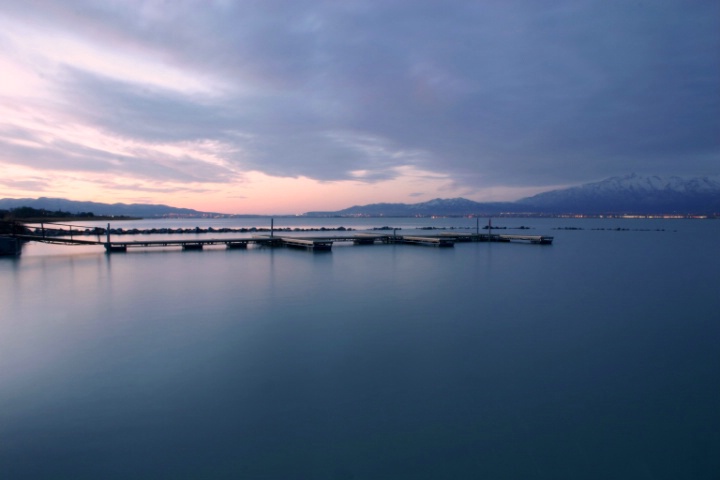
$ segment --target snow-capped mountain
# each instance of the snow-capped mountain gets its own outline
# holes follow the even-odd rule
[[[720,211],[720,177],[702,177],[684,178],[676,176],[666,177],[630,174],[566,189],[550,191],[522,199],[516,203],[527,205],[548,213],[568,212],[577,213],[711,213]]]

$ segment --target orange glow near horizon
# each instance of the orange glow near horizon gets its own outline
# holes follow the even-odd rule
[[[245,173],[232,183],[188,183],[150,181],[98,173],[94,174],[58,171],[50,172],[39,172],[27,167],[1,165],[3,179],[13,178],[13,182],[6,182],[2,197],[23,198],[51,197],[105,203],[128,203],[163,204],[175,207],[227,214],[301,214],[311,211],[336,211],[356,205],[376,203],[417,203],[440,197],[458,196],[451,181],[443,175],[419,171],[409,167],[398,168],[396,178],[372,183],[353,180],[323,182],[303,177],[274,177],[255,171]],[[478,201],[508,201],[538,192],[538,189],[507,188],[494,187],[490,189],[476,191],[465,197]]]

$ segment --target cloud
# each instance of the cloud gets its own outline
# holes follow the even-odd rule
[[[0,184],[4,189],[11,190],[19,190],[42,191],[46,189],[49,185],[48,181],[43,179],[31,180],[0,179]]]
[[[447,177],[459,192],[502,187],[521,189],[591,180],[631,171],[667,174],[716,174],[720,158],[720,5],[715,2],[634,2],[581,0],[544,2],[434,2],[422,0],[385,2],[283,1],[250,2],[150,1],[95,2],[73,0],[24,2],[10,0],[0,16],[0,52],[2,62],[13,67],[13,78],[33,79],[33,90],[22,88],[26,81],[6,81],[0,93],[13,110],[0,123],[3,162],[75,171],[102,172],[170,182],[237,182],[249,170],[273,176],[371,183],[398,178],[406,167]]]

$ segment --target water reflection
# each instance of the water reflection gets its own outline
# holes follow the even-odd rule
[[[556,245],[460,244],[451,249],[389,245],[336,247],[329,255],[282,248],[129,251],[125,255],[33,245],[21,258],[0,262],[0,439],[0,469],[9,478],[338,478],[611,478],[650,475],[656,478],[710,478],[720,467],[714,453],[720,421],[716,406],[720,375],[717,354],[720,259],[711,253],[716,233],[712,228],[703,235],[582,230],[556,234]]]

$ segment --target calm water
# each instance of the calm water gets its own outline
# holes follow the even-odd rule
[[[519,219],[493,221],[497,225],[533,227],[523,233],[555,235],[555,245],[463,244],[447,249],[412,246],[334,246],[330,254],[280,249],[140,250],[106,256],[101,248],[27,245],[19,258],[0,258],[0,478],[15,479],[640,479],[717,479],[720,463],[720,221],[664,221]],[[276,226],[399,226],[476,227],[470,219],[338,220],[276,219]],[[269,219],[165,222],[170,227],[268,226]],[[157,220],[121,225],[125,228],[159,225]]]

